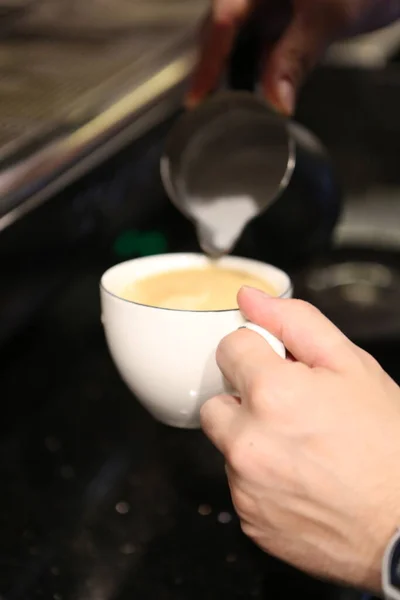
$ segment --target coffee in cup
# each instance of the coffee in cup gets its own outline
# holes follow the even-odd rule
[[[212,262],[204,255],[183,253],[159,255],[131,260],[112,267],[102,277],[100,287],[103,325],[111,356],[123,380],[141,403],[156,419],[168,425],[183,428],[198,428],[200,424],[200,409],[203,403],[211,397],[224,392],[231,392],[217,365],[215,357],[216,348],[223,337],[241,327],[247,327],[263,337],[279,355],[286,356],[283,344],[268,332],[256,325],[247,322],[237,307],[236,293],[243,284],[264,289],[267,293],[281,297],[291,297],[292,289],[289,276],[275,267],[253,260],[231,256],[226,256]]]
[[[237,292],[243,286],[255,287],[262,290],[273,297],[278,295],[272,284],[262,278],[245,271],[219,266],[210,260],[210,264],[201,267],[180,269],[163,272],[148,276],[141,279],[135,279],[127,285],[121,294],[121,298],[149,306],[179,310],[212,311],[231,309],[237,309]]]

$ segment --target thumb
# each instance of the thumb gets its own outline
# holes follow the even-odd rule
[[[252,288],[244,287],[238,293],[238,304],[243,315],[251,322],[259,325],[283,342],[286,348],[296,360],[303,363],[312,368],[319,367],[340,371],[347,369],[351,363],[355,345],[316,308],[301,300],[272,298],[260,291]]]
[[[269,56],[266,63],[262,78],[262,87],[267,98],[279,111],[289,116],[294,112],[298,90],[307,74],[311,71],[328,44],[335,29],[332,22],[328,23],[326,16],[315,10],[310,15],[305,8],[295,12],[289,25]]]

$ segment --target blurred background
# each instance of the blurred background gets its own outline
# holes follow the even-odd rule
[[[159,164],[165,137],[181,110],[182,97],[196,57],[197,33],[209,5],[203,0],[0,0],[0,393],[2,416],[0,423],[0,598],[7,600],[124,600],[193,600],[235,598],[287,598],[302,594],[310,598],[356,598],[360,594],[317,582],[260,553],[242,535],[231,505],[220,458],[199,432],[174,431],[157,424],[145,413],[122,384],[107,353],[100,322],[98,280],[108,266],[125,259],[164,252],[198,250],[193,227],[169,202],[160,183]],[[315,303],[355,341],[371,351],[396,380],[400,381],[400,27],[398,23],[374,33],[334,44],[301,93],[296,120],[318,136],[330,153],[341,192],[331,227],[312,243],[306,198],[310,188],[292,187],[290,197],[248,227],[234,252],[277,264],[291,272],[297,295]],[[221,86],[256,91],[260,38],[251,23],[241,36]],[[321,207],[326,201],[321,181],[317,193]]]

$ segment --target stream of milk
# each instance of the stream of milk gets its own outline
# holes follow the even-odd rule
[[[258,204],[253,197],[245,195],[235,196],[220,197],[210,200],[191,198],[190,204],[192,216],[196,224],[198,240],[201,248],[207,254],[214,257],[221,256],[230,252],[236,244],[248,222],[258,214],[260,209]]]

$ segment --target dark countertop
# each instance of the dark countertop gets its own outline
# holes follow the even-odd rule
[[[221,458],[200,432],[174,430],[158,424],[141,408],[120,380],[107,352],[99,319],[97,282],[104,265],[88,270],[82,269],[57,301],[47,308],[36,323],[1,353],[2,409],[0,455],[0,473],[3,489],[0,499],[0,593],[5,600],[41,598],[45,600],[106,599],[164,600],[256,598],[288,598],[301,593],[309,598],[352,598],[356,595],[313,580],[264,555],[243,536],[231,506]]]

